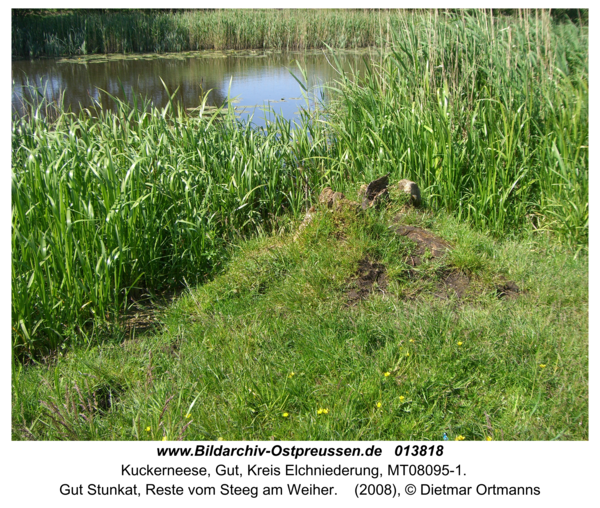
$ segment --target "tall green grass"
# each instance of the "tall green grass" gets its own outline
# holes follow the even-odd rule
[[[13,17],[12,43],[13,57],[57,56],[96,53],[171,52],[210,49],[292,49],[323,48],[327,45],[337,48],[353,48],[373,46],[389,39],[393,31],[397,30],[401,19],[396,11],[349,10],[265,9],[225,9],[221,10],[192,10],[178,13],[146,12],[138,10],[129,12],[102,13],[78,12],[48,16]]]
[[[546,11],[533,18],[493,18],[481,12],[471,16],[414,15],[405,19],[399,32],[394,34],[392,51],[369,68],[364,79],[342,76],[331,92],[337,105],[332,108],[328,124],[337,142],[331,156],[337,170],[348,175],[349,180],[389,173],[394,177],[412,178],[422,186],[430,206],[443,207],[483,228],[502,234],[519,230],[528,225],[540,230],[551,230],[575,248],[586,244],[588,231],[588,74],[587,31],[572,25],[553,25]]]
[[[83,110],[78,116],[49,106],[42,99],[28,115],[13,122],[12,231],[13,329],[16,345],[24,352],[53,350],[71,330],[80,331],[93,319],[112,320],[121,312],[128,293],[135,288],[161,289],[200,281],[222,263],[224,244],[234,236],[258,230],[270,218],[298,210],[305,199],[307,185],[320,186],[298,168],[291,138],[309,135],[304,130],[293,131],[281,117],[260,132],[237,122],[231,110],[224,120],[218,115],[191,118],[170,103],[163,111],[144,101],[130,105],[117,101],[118,112]]]
[[[330,213],[321,207],[305,229],[241,242],[223,274],[183,295],[161,318],[161,331],[117,344],[100,344],[92,348],[75,347],[50,365],[14,366],[12,380],[12,436],[19,440],[361,440],[441,440],[445,432],[452,441],[462,436],[467,440],[589,440],[588,381],[587,256],[574,259],[570,251],[547,238],[495,239],[442,212],[410,211],[402,216],[402,223],[425,227],[453,243],[451,257],[426,261],[408,277],[406,260],[412,244],[389,228],[403,202],[393,192],[386,208],[359,215],[348,209]],[[348,300],[359,261],[367,256],[385,265],[387,284],[376,285],[364,301]],[[471,282],[459,301],[449,287],[446,299],[440,297],[449,269],[468,273]],[[522,289],[518,297],[498,299],[494,286],[506,276]]]
[[[498,20],[482,12],[467,16],[406,13],[397,17],[402,23],[390,41],[391,49],[360,78],[343,76],[329,89],[330,106],[326,112],[304,110],[298,127],[279,117],[260,131],[238,121],[233,114],[189,117],[172,101],[163,110],[137,98],[132,105],[117,101],[117,111],[85,110],[76,115],[41,100],[29,105],[29,114],[12,122],[12,305],[13,343],[18,356],[45,354],[64,344],[68,337],[91,337],[94,322],[113,322],[123,311],[130,293],[142,288],[155,290],[199,282],[220,268],[228,241],[270,227],[278,216],[299,215],[326,183],[340,191],[389,172],[393,179],[409,177],[420,184],[429,207],[445,209],[483,229],[517,235],[525,229],[547,230],[576,250],[587,247],[588,217],[588,149],[587,30],[573,25],[554,25],[546,15]]]

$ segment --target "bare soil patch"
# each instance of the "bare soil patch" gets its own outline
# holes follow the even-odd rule
[[[520,289],[514,281],[509,281],[504,280],[500,284],[496,284],[496,296],[500,299],[515,299],[520,295],[521,291]]]
[[[428,231],[418,227],[403,225],[399,225],[396,229],[397,233],[408,238],[416,243],[416,247],[409,257],[408,264],[416,267],[423,263],[426,257],[435,258],[440,258],[446,254],[452,248],[450,244],[441,238]]]
[[[449,298],[452,295],[456,295],[457,299],[461,299],[467,290],[470,284],[470,277],[459,271],[447,271],[444,275],[440,282],[437,285],[436,296],[445,299]]]
[[[371,261],[366,257],[359,261],[359,265],[355,277],[349,280],[347,294],[350,305],[354,305],[359,301],[366,298],[370,294],[376,290],[385,290],[388,283],[385,265]]]

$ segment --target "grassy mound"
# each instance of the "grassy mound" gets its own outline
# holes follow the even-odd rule
[[[360,211],[346,206],[334,211],[321,206],[300,229],[294,223],[277,234],[239,243],[226,270],[212,281],[186,292],[160,319],[160,326],[139,336],[132,329],[127,340],[88,349],[76,348],[46,364],[13,367],[13,439],[55,439],[318,440],[441,439],[445,432],[450,439],[539,440],[588,438],[587,258],[540,239],[496,240],[445,214],[408,209],[393,192],[386,206]],[[438,257],[405,232],[426,231],[451,247]]]
[[[382,174],[418,181],[427,207],[446,212],[497,238],[527,238],[532,231],[551,235],[574,252],[587,252],[589,214],[588,27],[553,23],[547,10],[520,16],[496,16],[486,12],[399,11],[396,28],[380,58],[370,59],[366,73],[341,73],[338,80],[325,86],[327,103],[313,109],[304,71],[297,74],[308,99],[295,125],[278,115],[261,130],[236,119],[232,107],[207,114],[205,93],[200,108],[190,115],[172,100],[162,110],[134,95],[131,103],[115,102],[115,111],[95,107],[72,115],[61,103],[47,103],[41,90],[34,91],[25,115],[12,122],[12,278],[12,351],[20,360],[37,359],[73,344],[97,343],[128,306],[130,298],[143,291],[173,291],[187,282],[194,286],[221,271],[231,239],[272,230],[273,224],[285,217],[297,218],[325,185],[345,192]]]

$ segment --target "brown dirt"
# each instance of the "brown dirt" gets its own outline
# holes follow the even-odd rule
[[[470,280],[468,276],[459,271],[448,271],[437,285],[437,290],[435,295],[441,298],[446,299],[450,297],[453,293],[458,299],[462,298],[469,286]]]
[[[405,236],[417,244],[417,245],[409,257],[408,264],[416,267],[423,263],[426,253],[429,253],[431,258],[441,258],[446,252],[452,248],[450,244],[441,238],[426,230],[413,226],[399,225],[395,231],[400,235]]]
[[[503,280],[500,284],[496,284],[496,294],[499,299],[514,299],[518,297],[521,291],[514,281],[509,281]]]
[[[354,278],[349,280],[347,295],[350,306],[355,304],[360,300],[365,299],[368,295],[374,291],[374,285],[377,284],[377,289],[382,290],[386,289],[388,281],[387,282],[386,268],[383,264],[371,261],[365,257],[359,261],[359,266]]]

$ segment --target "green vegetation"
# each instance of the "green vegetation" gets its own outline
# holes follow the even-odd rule
[[[12,56],[18,58],[52,57],[104,53],[125,53],[176,52],[209,49],[269,49],[290,50],[331,47],[340,49],[388,45],[393,35],[398,33],[407,19],[423,18],[432,14],[428,11],[412,11],[377,9],[242,9],[177,10],[101,9],[47,10],[12,10]],[[553,9],[542,16],[569,23],[587,24],[587,9]],[[523,20],[542,11],[494,9],[495,15],[513,13]],[[450,9],[439,13],[460,17],[465,11]]]
[[[270,216],[298,212],[306,197],[299,179],[303,172],[295,165],[294,155],[301,147],[298,135],[282,118],[265,132],[255,132],[249,125],[239,126],[233,114],[223,122],[216,122],[216,114],[192,118],[174,110],[171,103],[162,113],[146,103],[130,106],[120,103],[119,112],[85,111],[78,116],[59,110],[55,121],[52,110],[42,114],[43,101],[30,116],[15,122],[13,129],[13,323],[18,351],[27,354],[54,350],[75,329],[85,334],[85,325],[91,318],[114,320],[120,313],[132,287],[157,291],[182,284],[184,278],[195,284],[219,267],[226,243],[234,235],[247,234],[260,228]],[[312,170],[310,184],[316,188],[328,176]],[[307,133],[300,134],[307,147]]]
[[[99,53],[176,52],[209,49],[273,49],[286,50],[333,47],[338,48],[359,48],[378,45],[390,39],[392,33],[398,30],[402,16],[396,11],[288,9],[284,10],[266,9],[226,9],[222,10],[193,10],[174,13],[153,11],[83,12],[76,11],[48,16],[13,17],[12,45],[14,57],[62,56]]]
[[[442,433],[474,439],[587,439],[588,48],[586,27],[553,23],[545,12],[532,17],[494,18],[480,12],[469,16],[398,12],[387,50],[363,77],[343,75],[329,87],[326,109],[304,111],[296,128],[280,118],[260,131],[228,114],[188,116],[172,102],[162,111],[137,98],[134,104],[119,103],[116,113],[97,108],[75,115],[39,99],[25,117],[12,120],[12,252],[13,430],[15,438],[68,439],[201,439],[383,439],[439,439]],[[419,183],[428,212],[407,214],[402,220],[433,230],[456,246],[449,258],[412,270],[405,263],[411,246],[388,229],[401,204],[393,200],[388,208],[363,215],[323,212],[293,242],[291,229],[326,184],[349,195],[361,185],[387,172],[392,182],[407,177]],[[164,316],[164,328],[141,338],[123,324],[133,296],[186,286],[190,289]],[[385,264],[390,287],[350,307],[346,290],[363,258]],[[470,289],[460,301],[432,296],[448,271],[470,277]],[[517,300],[497,300],[494,288],[505,276],[525,290]],[[47,354],[54,360],[32,366]]]
[[[587,32],[572,25],[551,26],[549,18],[542,18],[540,23],[498,20],[477,16],[441,20],[433,17],[407,20],[395,37],[392,52],[362,80],[343,78],[334,95],[341,104],[333,110],[329,125],[336,139],[337,157],[349,176],[391,173],[411,178],[426,188],[430,206],[445,208],[483,228],[502,235],[529,226],[554,231],[572,247],[580,248],[588,242],[588,101]]]
[[[322,440],[441,439],[444,432],[451,438],[509,440],[587,439],[587,261],[551,243],[526,239],[498,242],[446,215],[413,211],[400,218],[402,223],[425,227],[450,241],[455,248],[444,260],[432,260],[412,269],[407,262],[412,244],[389,228],[400,207],[393,200],[386,210],[365,213],[319,211],[297,238],[286,232],[240,243],[224,275],[187,292],[167,313],[155,333],[121,342],[74,349],[49,364],[28,367],[16,366],[13,374],[13,435],[15,439],[63,439],[218,440],[318,439]],[[387,286],[380,278],[364,301],[350,300],[359,262],[366,258],[384,264]],[[458,269],[471,280],[460,300],[450,288],[442,299],[444,274]],[[517,299],[498,299],[494,285],[506,279],[516,280],[521,292]]]

